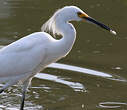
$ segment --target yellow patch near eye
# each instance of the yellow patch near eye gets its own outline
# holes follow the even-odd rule
[[[79,13],[77,13],[80,18],[86,17],[90,17],[85,13],[77,12]]]

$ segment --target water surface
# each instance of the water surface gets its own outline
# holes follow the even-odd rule
[[[40,28],[45,21],[49,19],[56,10],[66,5],[74,5],[78,6],[82,9],[92,17],[102,22],[116,30],[118,34],[116,37],[112,35],[106,31],[99,28],[91,24],[86,23],[82,22],[72,22],[76,28],[77,32],[77,39],[73,48],[69,55],[65,58],[58,61],[56,65],[51,65],[46,69],[36,76],[33,80],[26,97],[25,106],[26,110],[126,110],[127,108],[127,68],[127,54],[126,50],[127,44],[127,31],[126,33],[127,26],[126,22],[127,18],[126,10],[127,10],[127,0],[70,0],[68,1],[62,0],[6,0],[1,0],[0,3],[0,45],[7,45],[23,37],[24,36],[34,32],[40,31]],[[20,105],[21,88],[17,86],[13,86],[7,90],[7,91],[0,95],[0,108],[8,110],[18,110]]]

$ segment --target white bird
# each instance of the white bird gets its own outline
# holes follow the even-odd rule
[[[89,16],[79,8],[75,6],[66,6],[54,13],[54,14],[42,27],[42,32],[36,32],[22,38],[1,49],[0,52],[0,83],[6,82],[5,86],[1,87],[0,93],[1,93],[6,89],[11,86],[19,82],[23,84],[22,100],[20,110],[23,110],[24,107],[25,93],[29,84],[34,76],[36,74],[42,70],[48,65],[66,56],[70,51],[71,50],[76,38],[76,31],[74,27],[69,21],[82,21],[80,20],[88,21],[97,25],[109,31],[114,34],[116,34],[116,32],[111,30],[111,29],[103,24],[98,22],[94,19]],[[50,35],[46,31],[52,32],[54,36],[55,35],[57,34],[62,36],[61,40],[57,40]]]

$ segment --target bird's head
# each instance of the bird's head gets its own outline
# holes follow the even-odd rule
[[[102,28],[107,30],[113,34],[116,35],[116,32],[112,30],[107,26],[102,23],[101,23],[89,16],[83,11],[79,8],[75,6],[67,6],[61,9],[61,11],[60,16],[64,16],[61,18],[63,18],[67,21],[81,21],[81,20],[89,22],[97,25]]]
[[[47,21],[45,25],[43,25],[42,30],[46,30],[46,28],[48,28],[47,30],[52,30],[54,34],[55,33],[56,33],[60,34],[56,31],[58,30],[55,30],[56,23],[59,21],[65,22],[72,21],[81,21],[81,20],[90,22],[97,25],[102,28],[107,30],[113,34],[116,35],[116,32],[112,30],[107,26],[102,23],[99,22],[94,19],[86,14],[86,13],[79,8],[75,6],[66,6],[56,11],[52,17]]]

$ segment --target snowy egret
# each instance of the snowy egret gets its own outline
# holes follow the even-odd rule
[[[76,31],[72,24],[68,22],[71,21],[80,21],[82,20],[90,22],[95,24],[101,27],[102,28],[107,30],[113,34],[116,34],[116,32],[111,30],[109,27],[97,21],[89,16],[79,8],[75,6],[66,6],[54,13],[54,14],[42,27],[42,32],[36,32],[22,38],[16,41],[5,47],[0,50],[0,83],[6,82],[6,84],[1,88],[0,93],[1,93],[6,89],[11,86],[19,82],[22,83],[23,87],[22,94],[22,100],[20,108],[20,110],[23,110],[24,106],[25,94],[31,80],[34,76],[37,73],[44,69],[47,65],[52,63],[55,62],[63,57],[65,57],[70,51],[71,50],[76,38]],[[60,40],[57,40],[47,33],[47,31],[52,32],[54,36],[56,34],[63,36]]]

